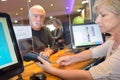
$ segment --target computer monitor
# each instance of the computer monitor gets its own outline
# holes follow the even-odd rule
[[[73,49],[84,48],[82,47],[88,48],[92,46],[95,46],[100,45],[104,43],[104,37],[100,30],[98,25],[93,23],[94,24],[84,24],[72,25],[71,28],[71,37],[72,47]]]
[[[21,73],[24,69],[23,66],[23,62],[21,58],[20,52],[18,47],[15,35],[13,29],[12,23],[9,15],[5,13],[0,13],[0,79],[3,80],[8,80],[9,78]]]

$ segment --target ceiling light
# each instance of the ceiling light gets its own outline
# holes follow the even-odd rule
[[[0,0],[3,1],[8,1],[6,0]]]
[[[53,5],[55,4],[50,4],[51,7],[55,6]]]
[[[15,13],[16,16],[18,16],[18,13]]]
[[[28,2],[31,2],[31,0],[28,0]]]
[[[20,8],[20,10],[23,10],[23,8]]]
[[[88,0],[84,0],[83,2],[82,0],[82,4],[84,4],[88,3]]]
[[[81,12],[83,10],[79,9],[78,8],[77,12]]]
[[[70,7],[66,7],[66,10],[70,9],[68,8]]]

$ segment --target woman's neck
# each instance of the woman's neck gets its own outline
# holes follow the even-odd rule
[[[113,51],[114,49],[115,51],[116,47],[117,49],[120,44],[120,30],[117,30],[113,35],[112,33],[113,39],[114,37],[115,43],[113,45]]]
[[[116,42],[120,42],[120,29],[116,31],[113,35],[114,38]]]

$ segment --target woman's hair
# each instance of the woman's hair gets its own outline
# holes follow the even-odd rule
[[[103,7],[109,11],[115,14],[120,15],[120,0],[96,0],[95,5],[94,3],[94,8],[93,8],[95,12],[99,12],[97,11],[102,7]]]
[[[61,21],[59,19],[53,18],[49,21],[47,22],[49,23],[53,23],[54,22],[58,25],[60,25],[58,26],[62,25]]]

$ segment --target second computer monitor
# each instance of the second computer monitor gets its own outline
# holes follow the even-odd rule
[[[71,28],[71,36],[72,48],[74,49],[84,47],[89,47],[99,45],[103,43],[104,43],[104,38],[102,34],[98,25],[96,24],[82,24],[80,25],[72,25]]]

